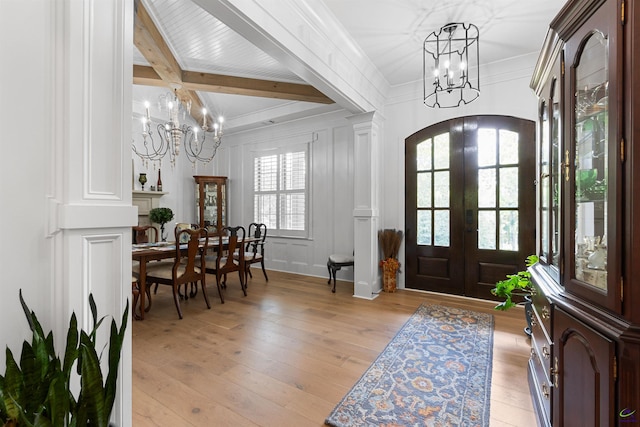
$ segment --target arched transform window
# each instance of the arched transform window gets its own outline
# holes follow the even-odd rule
[[[510,117],[496,116],[475,116],[456,119],[434,125],[417,132],[406,139],[406,249],[407,287],[487,298],[496,281],[522,268],[526,257],[535,252],[535,122]]]

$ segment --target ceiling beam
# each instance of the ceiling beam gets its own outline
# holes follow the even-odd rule
[[[198,122],[202,122],[203,117],[202,112],[204,104],[195,91],[184,88],[182,80],[182,71],[171,51],[145,8],[141,1],[135,2],[136,10],[134,24],[134,43],[146,60],[151,64],[153,71],[157,74],[167,87],[175,90],[180,100],[184,102],[191,102],[191,115]],[[211,116],[207,113],[207,122],[213,123]]]
[[[183,71],[141,1],[135,1],[136,9],[134,28],[134,44],[151,66],[133,65],[133,83],[137,84],[161,87],[166,87],[176,90],[178,97],[185,102],[191,100],[192,110],[192,115],[197,122],[202,122],[202,110],[204,105],[196,91],[201,91],[299,101],[327,104],[334,104],[332,100],[310,85],[256,79],[188,71]],[[212,123],[211,117],[207,114],[207,122]]]
[[[312,86],[303,84],[290,83],[222,75],[187,71],[183,71],[180,79],[182,87],[189,90],[241,95],[309,102],[325,104],[330,104],[334,102]],[[164,87],[168,85],[152,67],[134,65],[133,76],[133,84]]]

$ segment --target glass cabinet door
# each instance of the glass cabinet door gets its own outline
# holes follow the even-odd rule
[[[622,135],[617,100],[621,98],[620,88],[611,70],[616,69],[615,57],[621,40],[620,27],[611,12],[617,2],[606,2],[570,39],[565,46],[568,73],[566,98],[567,102],[566,116],[569,120],[566,132],[567,138],[562,160],[566,193],[564,210],[565,214],[565,290],[615,311],[621,311],[621,226],[620,187],[622,167],[621,163],[621,142]]]
[[[550,264],[550,200],[549,196],[550,188],[550,136],[548,107],[547,102],[543,100],[540,105],[540,142],[539,165],[539,175],[540,197],[539,203],[540,209],[540,254],[539,252],[540,261],[546,264]]]
[[[197,217],[197,221],[200,227],[206,227],[211,235],[221,234],[221,229],[227,226],[227,205],[226,198],[227,178],[214,176],[193,176],[196,182],[195,191],[195,196]]]
[[[558,282],[560,282],[559,274],[560,268],[561,232],[561,219],[560,215],[561,199],[561,189],[562,185],[561,176],[561,153],[562,153],[560,93],[559,81],[553,78],[551,89],[551,127],[550,132],[551,136],[550,177],[550,224],[551,256],[549,263],[551,266],[551,273]]]
[[[593,287],[606,292],[607,288],[607,227],[606,214],[607,202],[608,160],[608,93],[607,40],[601,32],[595,32],[589,38],[584,46],[580,65],[576,66],[575,77],[576,86],[575,101],[574,157],[573,162],[574,167],[575,227],[575,278]]]
[[[204,226],[207,227],[212,226],[217,229],[218,225],[218,220],[217,216],[218,208],[218,184],[214,182],[209,182],[204,184],[204,198],[203,203],[204,207],[203,214]]]

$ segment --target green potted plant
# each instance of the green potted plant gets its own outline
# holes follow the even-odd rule
[[[530,296],[535,292],[530,279],[531,275],[527,270],[523,270],[511,275],[507,275],[507,278],[496,283],[496,287],[490,291],[494,296],[505,299],[500,304],[496,305],[495,309],[500,310],[507,310],[517,305],[518,304],[513,302],[513,296],[521,296],[525,297]],[[527,268],[532,266],[538,262],[538,256],[534,255],[529,255],[526,260],[526,266]]]
[[[149,211],[149,218],[152,222],[160,224],[161,234],[161,239],[163,242],[166,241],[166,237],[164,229],[165,224],[173,219],[174,215],[171,209],[166,207],[160,207],[158,208],[154,208]]]
[[[519,304],[513,301],[513,297],[519,296],[523,297],[525,306],[525,313],[527,324],[525,328],[525,334],[531,337],[531,297],[536,292],[531,281],[531,273],[527,270],[523,270],[511,275],[507,275],[507,278],[496,283],[496,287],[490,291],[494,296],[505,299],[493,308],[497,310],[507,310]],[[535,255],[529,255],[526,259],[525,263],[527,268],[531,267],[538,262],[539,258]]]
[[[118,369],[128,316],[129,306],[127,301],[120,329],[112,318],[109,347],[106,353],[108,357],[108,372],[105,379],[102,374],[100,362],[103,348],[96,348],[96,338],[98,329],[105,318],[98,319],[95,301],[90,294],[89,299],[93,320],[93,329],[88,333],[83,330],[78,331],[75,313],[71,315],[64,355],[60,359],[55,353],[53,332],[45,334],[35,314],[27,306],[20,291],[20,301],[32,332],[31,342],[24,340],[19,364],[14,358],[10,349],[6,348],[6,368],[4,376],[0,376],[0,421],[6,427],[33,426],[90,426],[107,427],[115,399]],[[77,398],[72,392],[72,384],[78,384],[71,375],[74,363],[80,380],[80,388]]]

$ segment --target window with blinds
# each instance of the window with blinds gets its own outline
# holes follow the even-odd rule
[[[254,215],[255,221],[265,223],[269,230],[269,234],[283,235],[306,236],[306,215],[307,155],[306,151],[298,151],[255,157],[254,162]]]

